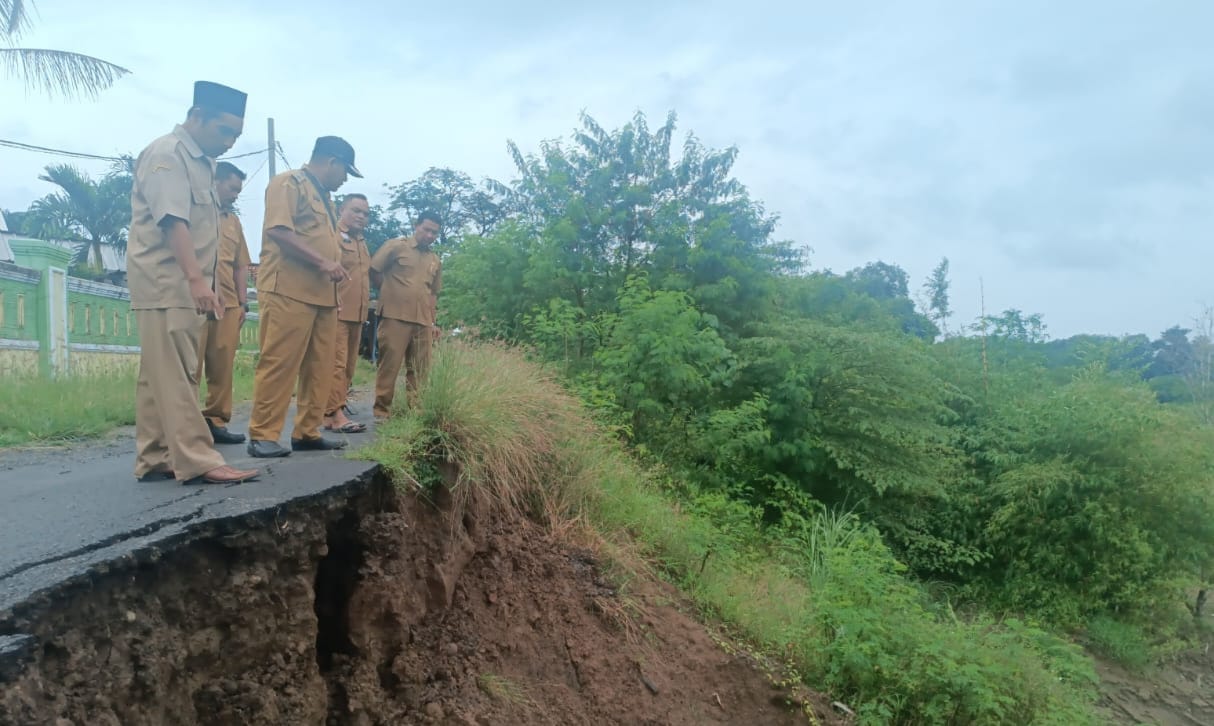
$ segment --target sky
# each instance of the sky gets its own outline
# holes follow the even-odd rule
[[[366,192],[375,203],[388,200],[384,185],[408,181],[434,165],[507,181],[515,176],[506,141],[533,152],[544,139],[569,138],[583,109],[610,130],[642,110],[655,128],[673,109],[680,137],[691,131],[709,148],[739,147],[734,174],[780,221],[776,235],[808,248],[811,267],[840,273],[878,259],[904,268],[915,291],[942,257],[949,258],[954,326],[1010,308],[1042,314],[1053,339],[1080,333],[1151,334],[1194,320],[1214,298],[1214,54],[1208,50],[1214,3],[1192,0],[825,2],[616,2],[585,7],[554,1],[411,3],[321,3],[308,0],[152,4],[126,1],[40,0],[35,28],[19,44],[87,52],[134,71],[94,101],[48,100],[0,73],[0,139],[99,154],[136,153],[184,117],[195,79],[217,80],[250,93],[245,131],[231,155],[265,148],[266,117],[273,117],[289,163],[301,165],[318,135],[338,134],[353,143],[365,180],[352,179],[340,192]],[[22,209],[52,188],[36,178],[43,166],[61,159],[0,147],[0,208]],[[240,204],[253,255],[258,251],[266,168],[255,156],[236,162],[252,175]],[[78,162],[98,175],[106,164]]]

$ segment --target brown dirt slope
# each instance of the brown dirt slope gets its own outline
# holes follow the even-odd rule
[[[37,642],[20,673],[0,676],[0,726],[23,724],[355,724],[760,724],[839,723],[822,696],[775,687],[763,665],[690,617],[676,593],[659,582],[637,578],[622,587],[607,580],[592,554],[555,541],[536,525],[513,517],[467,516],[454,525],[430,504],[397,494],[380,478],[287,511],[206,526],[172,547],[140,552],[0,617],[0,633],[32,633]]]
[[[1208,647],[1183,654],[1169,662],[1142,674],[1133,673],[1116,664],[1097,659],[1096,664],[1101,680],[1101,711],[1109,724],[1150,724],[1154,726],[1208,726],[1214,723],[1214,652]]]

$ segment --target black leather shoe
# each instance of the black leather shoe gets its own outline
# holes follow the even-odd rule
[[[256,458],[279,458],[289,456],[291,452],[276,442],[272,441],[265,441],[253,440],[248,443],[247,450],[248,454]]]
[[[293,451],[315,451],[340,450],[347,447],[347,442],[320,437],[312,439],[291,439],[291,447]]]
[[[171,470],[152,470],[137,478],[139,482],[144,483],[156,481],[176,479],[175,473]]]
[[[231,432],[224,426],[215,426],[208,420],[208,426],[216,444],[235,444],[244,443],[246,438],[243,434],[239,434]]]

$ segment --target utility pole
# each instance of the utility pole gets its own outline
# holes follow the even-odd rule
[[[276,174],[276,147],[274,127],[274,118],[267,118],[268,142],[268,148],[267,146],[269,175],[272,179]]]

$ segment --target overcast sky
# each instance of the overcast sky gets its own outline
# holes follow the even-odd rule
[[[1187,323],[1214,299],[1214,53],[1209,49],[1214,2],[1153,0],[887,2],[670,2],[622,0],[577,10],[574,3],[553,1],[413,3],[316,3],[309,0],[154,4],[129,1],[40,0],[36,27],[21,44],[87,52],[134,71],[96,101],[50,102],[0,75],[0,139],[102,154],[137,152],[183,117],[197,78],[227,83],[250,93],[246,132],[231,154],[250,151],[265,143],[265,118],[273,116],[289,162],[302,164],[316,135],[339,134],[353,143],[365,178],[343,187],[385,201],[384,188],[439,165],[506,180],[514,175],[505,140],[534,151],[541,139],[569,136],[583,108],[609,129],[642,110],[657,127],[670,109],[679,114],[679,136],[693,130],[709,147],[739,146],[736,176],[781,219],[778,235],[812,248],[812,266],[841,272],[877,259],[903,266],[916,289],[942,256],[950,258],[956,320],[971,321],[979,312],[979,279],[984,280],[987,312],[1015,308],[1043,314],[1052,338],[1083,332],[1156,334],[1174,323]],[[21,209],[51,189],[36,178],[51,158],[0,147],[0,208]],[[266,170],[259,171],[241,200],[253,255],[257,254]],[[252,174],[263,159],[239,161]]]

